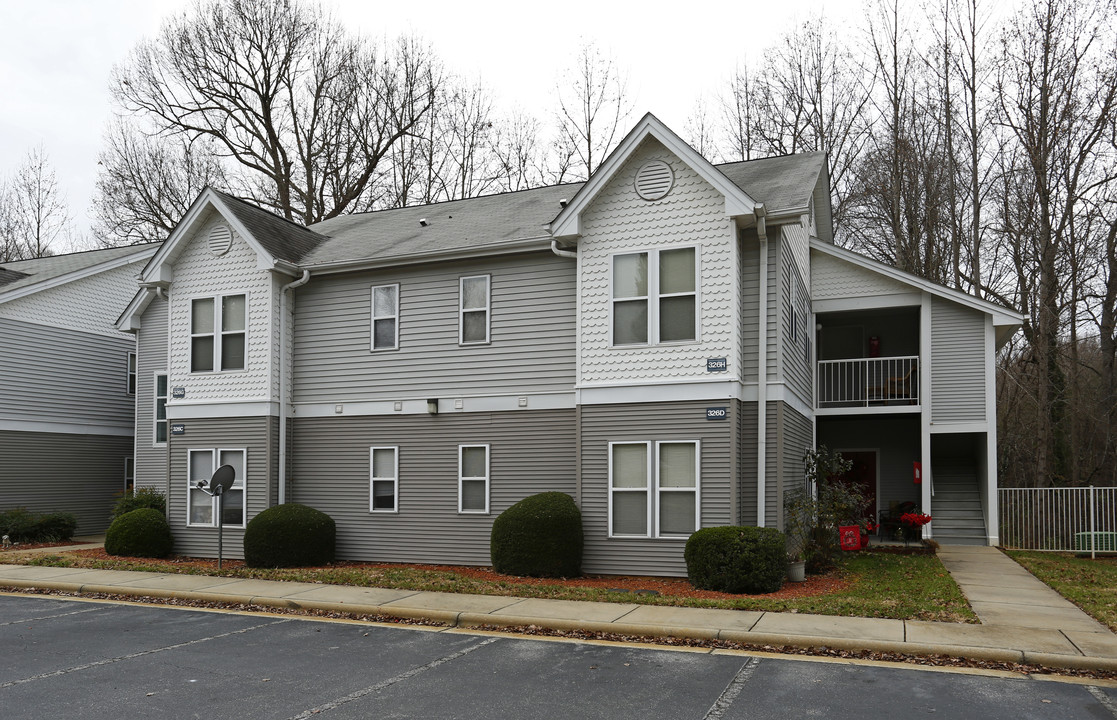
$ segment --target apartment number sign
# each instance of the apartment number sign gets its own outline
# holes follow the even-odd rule
[[[706,410],[706,419],[710,421],[726,420],[728,416],[727,407],[708,407]]]
[[[727,362],[726,358],[707,358],[707,372],[727,372]]]
[[[185,424],[171,424],[171,435],[184,435],[186,431]]]
[[[185,398],[186,394],[186,390],[185,387],[172,387],[172,398],[177,399]]]

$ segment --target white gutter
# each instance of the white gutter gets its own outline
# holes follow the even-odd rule
[[[558,244],[556,240],[551,240],[551,250],[556,256],[573,259],[577,259],[577,251],[568,251],[559,249]]]
[[[278,504],[284,504],[286,500],[287,399],[289,394],[290,372],[287,372],[286,353],[287,339],[288,291],[306,284],[310,280],[311,272],[304,269],[300,278],[282,287],[280,291],[280,331],[279,354],[279,447],[278,470]]]
[[[754,209],[759,246],[759,278],[758,341],[757,454],[757,527],[766,527],[766,420],[767,398],[767,333],[768,277],[768,249],[766,229],[766,211],[763,204],[758,204]]]

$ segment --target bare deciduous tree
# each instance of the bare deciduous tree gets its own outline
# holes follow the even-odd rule
[[[556,88],[559,106],[557,112],[559,131],[555,182],[587,178],[594,172],[620,140],[627,128],[632,108],[626,89],[626,78],[612,57],[604,55],[592,44],[582,44],[572,67],[567,70]]]
[[[7,187],[7,192],[0,191],[0,218],[0,233],[4,233],[3,252],[11,259],[37,258],[57,253],[56,241],[73,239],[70,213],[54,170],[42,146],[30,150],[23,162],[17,169]]]
[[[316,6],[304,5],[295,0],[199,0],[190,10],[166,21],[155,39],[140,43],[125,63],[114,70],[110,90],[122,111],[139,115],[158,133],[195,140],[209,138],[229,162],[226,175],[234,191],[306,225],[372,202],[371,195],[383,161],[395,143],[412,131],[429,110],[439,82],[427,47],[406,37],[379,48],[348,33]]]

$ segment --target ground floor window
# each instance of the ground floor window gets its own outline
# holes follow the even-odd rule
[[[489,456],[490,446],[486,445],[459,445],[459,513],[489,513]]]
[[[217,469],[223,465],[231,465],[235,472],[235,481],[232,487],[224,496],[223,525],[241,527],[245,526],[246,449],[209,449],[188,449],[187,490],[187,526],[215,527],[219,500],[198,488],[198,481],[209,481]]]
[[[398,447],[370,447],[370,512],[398,512]]]
[[[127,495],[131,495],[134,488],[134,478],[135,474],[134,469],[134,458],[130,456],[125,457],[124,466],[124,490]]]
[[[696,441],[648,441],[644,442],[609,442],[609,536],[614,537],[687,537],[700,526],[700,443]]]

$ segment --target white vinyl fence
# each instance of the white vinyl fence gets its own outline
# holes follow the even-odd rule
[[[1071,488],[999,488],[1000,541],[1004,547],[1033,550],[1077,552],[1117,552],[1117,487],[1089,487]]]

